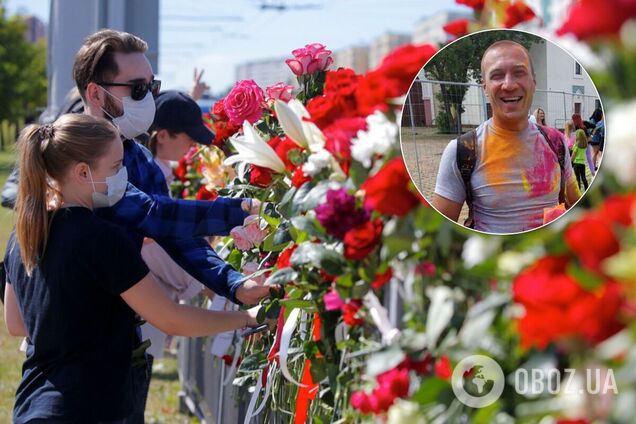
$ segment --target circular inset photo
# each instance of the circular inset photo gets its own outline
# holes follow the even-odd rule
[[[601,99],[589,75],[569,53],[550,41],[531,33],[514,30],[485,30],[456,40],[439,51],[422,69],[410,89],[403,110],[400,134],[403,158],[415,186],[435,209],[452,221],[481,232],[495,234],[514,234],[536,229],[553,221],[575,205],[591,184],[600,164],[604,146],[605,126]]]

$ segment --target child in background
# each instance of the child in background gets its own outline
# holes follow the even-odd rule
[[[572,153],[572,163],[579,187],[583,186],[586,191],[588,187],[588,184],[586,176],[586,168],[588,145],[587,137],[584,130],[578,129],[575,134],[576,142],[573,146]]]
[[[569,120],[565,122],[564,127],[564,135],[567,141],[567,146],[570,152],[570,156],[572,153],[572,149],[574,145],[575,142],[574,123],[572,120]]]

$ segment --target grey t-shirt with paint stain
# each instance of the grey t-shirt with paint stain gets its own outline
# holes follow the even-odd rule
[[[473,210],[476,230],[494,233],[514,233],[538,227],[543,224],[544,209],[557,206],[560,187],[561,172],[556,155],[538,130],[536,125],[530,122],[526,130],[515,132],[495,127],[491,118],[477,128],[476,163],[471,178],[473,193]],[[436,182],[435,193],[451,201],[463,204],[466,198],[465,187],[456,163],[457,140],[452,140],[445,149],[442,156]],[[569,182],[574,177],[567,148],[565,148],[564,179]],[[561,142],[567,144],[563,136]]]

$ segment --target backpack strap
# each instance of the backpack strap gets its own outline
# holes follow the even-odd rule
[[[476,130],[472,130],[457,137],[457,145],[456,162],[466,190],[466,203],[468,207],[468,216],[464,223],[465,226],[469,228],[474,228],[473,205],[472,206],[473,197],[471,181],[471,176],[476,164]]]
[[[560,187],[558,201],[563,204],[568,208],[569,206],[566,201],[564,172],[565,168],[565,147],[563,142],[558,138],[549,136],[553,134],[553,130],[547,126],[537,125],[536,126],[548,145],[555,154],[559,164],[561,176],[560,181]]]

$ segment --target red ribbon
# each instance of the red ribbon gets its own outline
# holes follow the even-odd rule
[[[313,383],[310,370],[311,364],[310,360],[306,358],[301,382],[304,386],[300,387],[298,393],[296,405],[296,411],[294,419],[294,424],[303,424],[306,422],[308,414],[310,400],[314,400],[318,391],[319,385]],[[316,341],[320,339],[320,333],[321,321],[318,313],[314,313],[314,324],[312,334],[313,341]],[[319,352],[316,356],[320,356]]]

